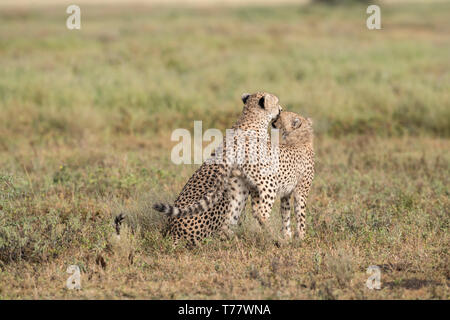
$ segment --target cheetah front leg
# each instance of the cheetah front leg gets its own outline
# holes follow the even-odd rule
[[[237,177],[232,177],[229,182],[228,191],[229,203],[226,209],[227,218],[223,224],[221,230],[223,238],[230,239],[234,236],[234,231],[229,227],[237,225],[241,214],[245,207],[249,192],[247,187],[245,183],[241,178]]]
[[[290,207],[290,194],[289,196],[281,198],[280,210],[281,214],[282,222],[282,231],[281,229],[284,238],[286,239],[290,239],[292,235],[290,225],[290,218],[291,214]]]
[[[252,211],[253,215],[258,221],[260,225],[263,229],[267,229],[266,223],[269,219],[270,215],[276,195],[274,192],[270,192],[266,190],[263,192],[260,190],[254,190],[251,192],[252,196]]]

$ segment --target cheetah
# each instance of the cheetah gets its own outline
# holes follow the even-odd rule
[[[280,208],[283,224],[283,235],[290,238],[291,237],[290,224],[290,198],[293,194],[294,202],[294,212],[296,217],[297,227],[294,235],[301,239],[305,238],[305,226],[306,204],[315,173],[314,157],[315,157],[313,142],[313,121],[309,118],[304,118],[292,112],[286,112],[273,124],[277,128],[282,129],[282,144],[280,148],[280,171],[278,177],[278,192],[281,198],[281,208]]]
[[[282,231],[284,238],[291,238],[292,234],[290,226],[290,199],[292,194],[294,199],[294,212],[296,217],[297,227],[295,231],[295,236],[301,239],[305,237],[305,223],[306,203],[311,185],[314,178],[314,159],[313,136],[312,120],[309,118],[304,118],[294,112],[283,111],[277,121],[273,122],[273,127],[279,129],[282,135],[279,150],[279,169],[274,179],[269,178],[260,186],[261,194],[256,195],[254,190],[249,190],[252,197],[252,207],[254,216],[259,199],[266,198],[273,199],[276,195],[280,196],[281,200],[280,210],[283,224]],[[236,224],[245,205],[245,200],[243,206],[241,201],[231,205],[231,215],[230,224]],[[239,189],[236,194],[246,194]],[[239,172],[235,172],[235,176],[239,176]],[[235,198],[232,194],[230,198]]]
[[[267,129],[270,123],[278,119],[282,109],[278,102],[279,100],[276,96],[265,92],[258,92],[254,94],[243,94],[241,98],[244,105],[243,112],[232,128],[237,134],[230,139],[226,139],[211,158],[204,162],[188,181],[175,201],[173,205],[159,203],[152,206],[156,210],[164,213],[169,216],[168,226],[166,232],[173,237],[175,243],[182,239],[187,240],[189,244],[195,245],[201,240],[220,230],[228,234],[229,217],[227,213],[235,200],[234,195],[229,196],[237,191],[242,192],[241,197],[246,199],[249,193],[244,187],[246,178],[242,163],[254,161],[257,156],[249,146],[245,139],[244,143],[240,143],[241,134],[251,132],[251,139],[255,134],[265,143],[260,153],[267,153],[266,147],[268,138]],[[234,168],[238,168],[240,177],[233,177]],[[230,152],[226,145],[235,147],[229,149],[234,151]],[[255,170],[251,173],[261,174]]]

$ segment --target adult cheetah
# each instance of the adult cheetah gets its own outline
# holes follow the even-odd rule
[[[282,109],[276,96],[265,92],[259,92],[254,94],[242,94],[242,100],[244,104],[243,112],[232,128],[236,134],[230,139],[225,140],[212,158],[207,160],[193,175],[188,181],[175,201],[173,205],[159,203],[154,205],[154,209],[167,214],[169,218],[167,232],[176,242],[180,239],[184,239],[194,245],[204,238],[209,236],[219,229],[227,233],[230,218],[228,214],[231,205],[243,204],[235,201],[234,191],[243,192],[242,197],[246,199],[248,195],[247,189],[243,188],[245,175],[241,172],[243,167],[242,163],[251,162],[257,157],[245,139],[242,145],[241,138],[250,132],[250,140],[256,134],[258,139],[265,142],[260,154],[268,153],[267,138],[268,140],[267,129],[269,124],[278,118]],[[234,168],[239,169],[240,178],[233,176]],[[227,145],[232,147],[227,149]]]

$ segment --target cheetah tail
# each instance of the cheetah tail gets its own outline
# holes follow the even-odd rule
[[[217,183],[216,186],[211,188],[198,202],[191,204],[184,208],[180,208],[167,204],[161,203],[157,203],[153,205],[153,209],[166,214],[170,217],[181,217],[191,215],[197,212],[204,212],[208,210],[214,206],[223,194],[226,186],[228,182],[228,177],[231,172],[225,172],[221,177],[217,179]]]
[[[122,223],[126,216],[124,213],[121,213],[115,217],[114,222],[117,236],[120,236],[121,227]]]
[[[168,204],[161,203],[157,203],[153,205],[153,209],[162,213],[166,214],[171,217],[176,216],[178,215],[179,211],[180,210],[176,207]]]
[[[153,209],[154,209],[171,217],[179,217],[191,215],[197,212],[203,212],[208,210],[217,202],[219,193],[214,190],[203,196],[199,201],[184,208],[179,208],[175,206],[167,204],[161,203],[157,203],[153,205]]]

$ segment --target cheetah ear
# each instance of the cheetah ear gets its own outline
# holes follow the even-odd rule
[[[258,102],[258,105],[263,109],[265,109],[265,96],[264,96],[260,98]]]
[[[275,96],[271,94],[266,93],[258,100],[258,104],[262,109],[266,109],[271,107],[272,106],[276,106],[278,103],[278,98]]]
[[[298,118],[294,118],[293,122],[292,120],[292,125],[294,129],[296,129],[302,126],[300,125],[302,124],[300,119]]]
[[[247,101],[250,96],[250,94],[248,93],[243,93],[241,96],[241,100],[242,100],[245,105]]]

